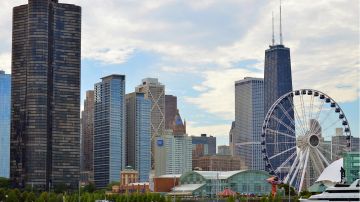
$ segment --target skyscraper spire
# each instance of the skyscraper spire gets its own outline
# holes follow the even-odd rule
[[[276,45],[275,44],[274,28],[274,15],[272,11],[272,46]]]
[[[280,45],[283,45],[283,41],[282,30],[282,17],[281,4],[281,0],[280,1]]]

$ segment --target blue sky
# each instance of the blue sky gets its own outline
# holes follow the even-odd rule
[[[263,69],[264,51],[271,41],[271,12],[274,11],[276,29],[274,34],[278,35],[278,1],[248,0],[199,0],[195,1],[163,0],[109,0],[105,1],[91,0],[60,0],[61,3],[72,3],[82,6],[83,11],[82,46],[82,96],[103,76],[114,73],[126,75],[127,93],[132,92],[141,79],[147,77],[157,77],[166,87],[166,93],[178,96],[178,105],[183,118],[188,121],[188,131],[191,136],[206,133],[217,136],[219,144],[228,144],[227,136],[234,116],[234,81],[239,80],[246,76],[263,77]],[[326,0],[313,2],[312,0],[283,0],[283,25],[285,45],[291,48],[293,82],[294,88],[312,88],[325,92],[336,100],[344,110],[349,120],[354,135],[359,135],[359,48],[358,28],[359,10],[357,1]],[[26,0],[0,1],[0,66],[10,73],[11,49],[11,14],[13,6],[27,3]]]

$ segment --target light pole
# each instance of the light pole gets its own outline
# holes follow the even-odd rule
[[[79,181],[79,187],[78,185],[79,189],[78,187],[79,191],[79,199],[78,197],[79,202],[81,202],[81,181]]]

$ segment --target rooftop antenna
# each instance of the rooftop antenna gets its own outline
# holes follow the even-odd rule
[[[274,28],[274,15],[272,11],[272,46],[276,45],[275,44]]]
[[[280,1],[280,45],[283,45],[282,28],[282,19],[281,4],[281,0]]]

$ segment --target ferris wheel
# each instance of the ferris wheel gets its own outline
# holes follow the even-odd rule
[[[266,168],[270,174],[278,176],[283,182],[292,186],[299,192],[305,188],[312,185],[317,179],[325,168],[334,161],[341,158],[344,153],[350,150],[350,143],[351,133],[349,124],[343,111],[337,103],[326,94],[316,90],[308,89],[303,89],[290,92],[280,97],[270,108],[265,117],[262,129],[262,152]]]

